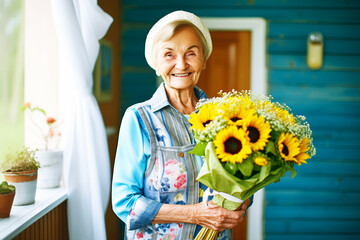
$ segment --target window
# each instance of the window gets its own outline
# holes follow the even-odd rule
[[[0,0],[0,158],[7,152],[15,147],[21,147],[24,143],[24,115],[22,108],[24,101],[24,4],[23,0]]]

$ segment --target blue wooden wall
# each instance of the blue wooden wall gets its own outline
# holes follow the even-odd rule
[[[297,167],[298,175],[293,179],[287,178],[266,188],[265,211],[265,240],[272,240],[326,240],[340,240],[360,239],[360,84],[360,0],[246,0],[190,0],[157,1],[141,0],[123,0],[123,18],[122,35],[121,94],[122,112],[131,104],[147,99],[151,96],[156,87],[155,72],[147,66],[143,53],[145,37],[150,28],[160,17],[174,10],[187,10],[204,17],[262,17],[268,22],[267,43],[267,59],[269,92],[277,101],[287,103],[295,113],[306,115],[313,130],[314,142],[318,153],[308,164]],[[306,36],[313,31],[320,31],[324,36],[324,64],[320,70],[310,70],[306,64]]]

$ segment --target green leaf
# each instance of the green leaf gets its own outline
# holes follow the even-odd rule
[[[231,162],[226,162],[225,166],[224,167],[231,175],[235,175],[238,169],[236,165],[237,164],[229,163]]]
[[[247,177],[251,176],[253,169],[254,166],[253,165],[252,159],[248,158],[244,160],[243,163],[239,164],[237,164],[238,168],[243,175]]]
[[[189,152],[190,154],[194,154],[200,156],[204,156],[205,154],[205,149],[207,145],[207,142],[200,142],[198,143],[197,143],[195,147],[190,151]]]
[[[270,173],[271,169],[271,163],[270,160],[266,166],[262,166],[260,172],[259,182],[263,181]]]
[[[293,167],[288,165],[289,164],[284,164],[284,169],[287,171],[291,171],[292,177],[293,179],[297,174],[296,170],[293,169]]]
[[[37,107],[35,107],[31,110],[34,111],[36,110],[41,112],[42,113],[46,116],[46,114],[45,110],[42,110],[44,109]]]
[[[277,155],[276,148],[274,142],[270,141],[269,141],[266,146],[266,150],[265,148],[266,153],[272,153],[273,155]]]

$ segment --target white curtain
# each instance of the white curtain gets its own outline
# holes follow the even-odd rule
[[[70,239],[78,240],[85,239],[106,239],[105,214],[109,199],[110,187],[110,163],[105,128],[98,105],[92,93],[93,78],[92,73],[99,50],[99,41],[106,33],[113,19],[97,5],[97,0],[52,0],[52,7],[59,46],[60,108],[64,121],[64,181],[68,191],[68,218]]]

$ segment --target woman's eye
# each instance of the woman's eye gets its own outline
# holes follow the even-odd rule
[[[166,53],[165,56],[167,58],[169,58],[173,56],[172,53]]]

